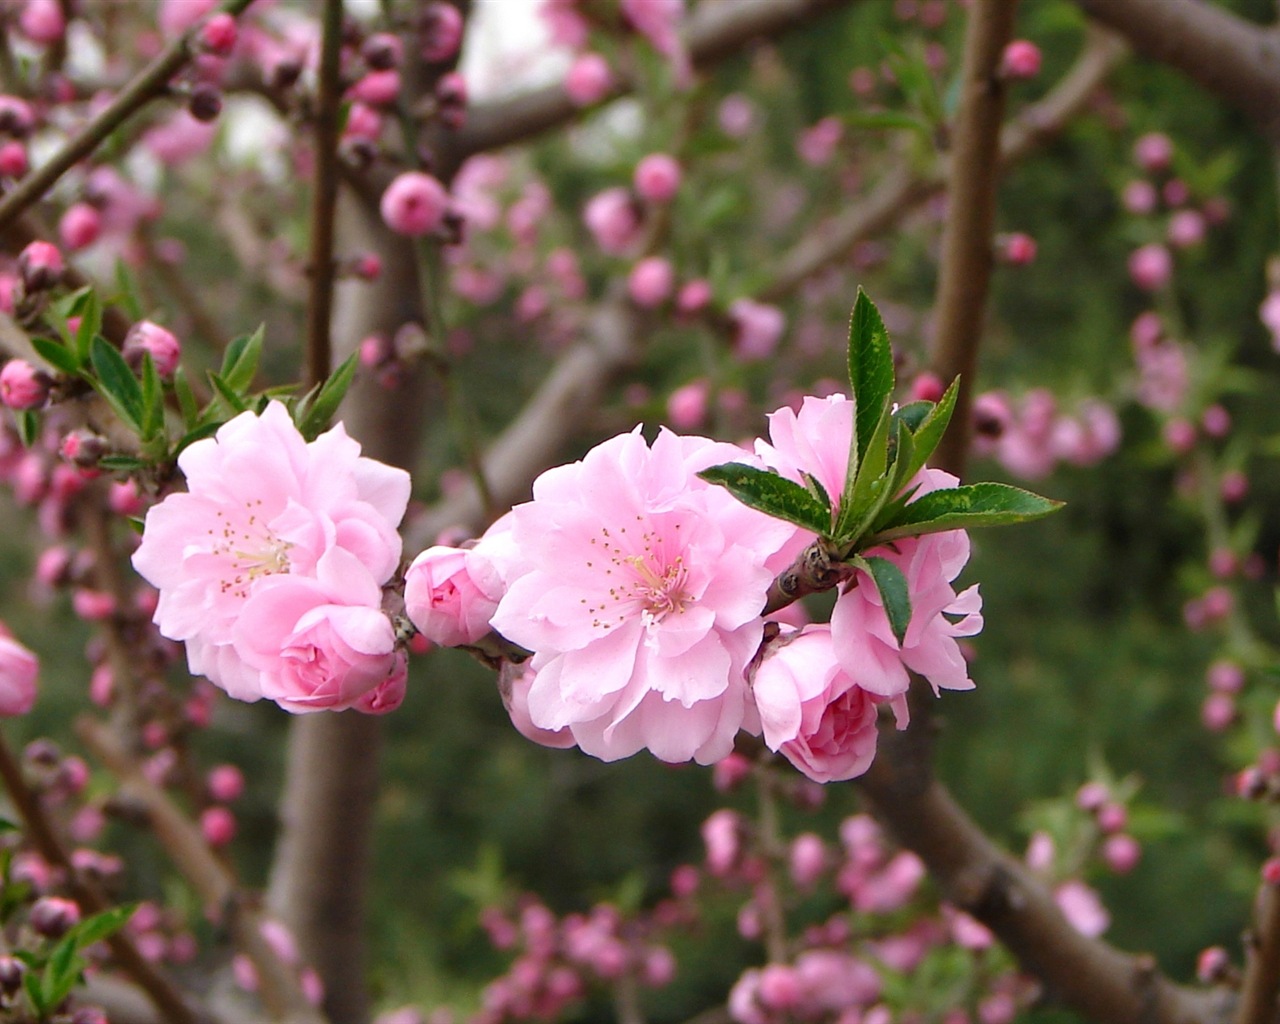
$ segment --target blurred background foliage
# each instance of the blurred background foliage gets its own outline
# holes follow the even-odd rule
[[[1275,156],[1237,113],[1165,68],[1131,57],[1090,111],[1006,177],[1000,190],[998,225],[1035,236],[1036,262],[997,270],[978,389],[1049,387],[1068,405],[1086,394],[1116,402],[1125,431],[1122,449],[1095,469],[1064,468],[1033,486],[1069,504],[1056,518],[979,537],[964,581],[982,583],[987,627],[975,643],[977,691],[941,699],[940,773],[980,823],[1016,852],[1051,806],[1101,771],[1141,784],[1131,815],[1145,855],[1130,877],[1096,879],[1114,918],[1109,937],[1126,949],[1152,951],[1176,978],[1189,978],[1197,951],[1214,942],[1234,947],[1267,846],[1265,824],[1256,806],[1221,800],[1229,775],[1257,755],[1254,738],[1226,743],[1200,725],[1205,672],[1219,639],[1184,629],[1181,612],[1208,554],[1196,512],[1176,495],[1174,470],[1152,415],[1132,402],[1129,324],[1148,302],[1126,277],[1126,256],[1154,230],[1122,211],[1118,191],[1133,175],[1132,142],[1144,131],[1168,132],[1196,200],[1225,199],[1231,214],[1197,250],[1179,255],[1176,297],[1188,342],[1250,371],[1201,381],[1231,409],[1263,525],[1255,546],[1266,567],[1247,595],[1255,629],[1277,639],[1274,608],[1280,480],[1272,468],[1280,409],[1274,398],[1280,362],[1257,315],[1277,237]],[[476,923],[480,907],[532,890],[559,913],[601,900],[649,902],[662,893],[672,868],[702,858],[698,824],[721,802],[707,768],[665,766],[643,755],[615,765],[531,745],[510,728],[489,670],[453,651],[415,658],[406,704],[388,719],[373,894],[372,959],[382,1000],[474,1005],[480,984],[504,968]],[[941,30],[925,32],[880,0],[856,5],[720,67],[687,105],[656,84],[640,128],[613,112],[510,157],[514,176],[538,174],[553,198],[539,246],[566,245],[579,254],[593,296],[626,266],[598,255],[581,225],[580,204],[603,187],[626,183],[638,156],[669,147],[677,123],[691,166],[670,240],[683,276],[708,273],[726,298],[748,293],[770,274],[776,254],[813,227],[805,211],[856,202],[840,160],[865,184],[917,143],[898,134],[848,129],[834,165],[808,168],[796,158],[795,135],[822,117],[857,111],[848,76],[853,67],[879,68],[891,39],[911,52],[927,39],[946,48],[940,91],[957,69],[962,18],[953,10]],[[699,375],[745,391],[748,404],[716,425],[730,439],[764,432],[762,415],[794,391],[840,375],[846,311],[860,282],[883,308],[901,352],[922,361],[936,272],[939,220],[914,213],[858,263],[840,266],[786,306],[791,330],[777,362],[739,365],[704,330],[654,318],[646,357],[631,380],[649,391],[585,413],[577,454],[611,430],[660,421],[669,389]],[[67,723],[87,702],[82,649],[88,634],[58,599],[52,613],[28,599],[32,526],[22,511],[6,509],[0,539],[5,621],[44,658],[44,694],[33,716],[10,725],[17,734],[67,737]],[[210,163],[166,209],[162,231],[182,239],[227,323],[242,331],[265,319],[281,379],[289,375],[301,307],[250,283],[199,213],[211,190],[248,187],[252,174],[227,179]],[[486,434],[498,430],[536,382],[554,344],[514,318],[515,284],[483,311],[453,300],[449,316],[472,340],[456,369]],[[250,883],[262,883],[269,860],[287,716],[272,706],[240,706],[221,700],[213,729],[199,739],[211,758],[242,764],[251,783],[234,854]],[[649,1002],[654,1022],[678,1021],[717,1001],[758,950],[736,936],[729,899],[720,916],[677,943],[679,981]],[[1081,46],[1084,18],[1063,0],[1023,4],[1017,33],[1043,48],[1042,75],[1012,89],[1011,111],[1039,96],[1066,70]],[[758,104],[758,131],[738,143],[714,129],[716,102],[738,90]],[[796,826],[833,837],[836,823],[859,807],[856,786],[836,785],[818,810],[793,813]],[[432,498],[440,471],[457,463],[457,446],[442,424],[417,480],[421,498]],[[137,893],[153,895],[162,873],[146,844],[121,831]],[[829,342],[817,351],[795,345],[796,326],[817,317]],[[471,243],[497,263],[511,250],[501,234]],[[277,237],[288,238],[301,207],[272,209]],[[1273,15],[1267,0],[1228,5],[1258,21]],[[1275,703],[1274,679],[1250,682],[1262,709]],[[991,461],[977,461],[970,477],[1012,479]],[[795,193],[798,214],[779,223],[770,213]],[[727,798],[750,810],[749,795]]]

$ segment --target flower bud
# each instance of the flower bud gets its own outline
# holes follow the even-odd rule
[[[11,996],[15,994],[21,986],[26,967],[24,963],[14,956],[0,956],[0,995]]]
[[[1137,840],[1125,833],[1118,833],[1108,837],[1104,843],[1102,852],[1103,858],[1110,869],[1117,874],[1127,874],[1136,866],[1141,857],[1141,847]]]
[[[662,305],[671,295],[674,288],[674,270],[670,262],[663,257],[653,256],[639,261],[632,269],[628,277],[628,292],[633,302],[642,308],[651,309]]]
[[[11,135],[17,138],[23,138],[32,131],[35,121],[33,110],[26,101],[14,96],[0,94],[0,133]]]
[[[231,842],[236,832],[236,821],[234,815],[228,809],[218,806],[208,808],[200,815],[200,828],[206,842],[211,846],[217,848],[225,846]]]
[[[24,248],[18,258],[19,270],[26,292],[34,292],[50,288],[59,282],[64,271],[65,265],[60,251],[51,243],[43,241],[33,241]]]
[[[442,76],[436,84],[435,93],[440,119],[448,129],[457,130],[461,128],[465,120],[468,95],[465,79],[459,73],[451,72]]]
[[[399,37],[391,33],[381,32],[369,36],[361,46],[361,55],[368,66],[375,70],[387,70],[399,66],[403,58],[403,48]]]
[[[78,905],[72,900],[54,896],[40,897],[32,907],[29,916],[29,921],[33,929],[42,936],[53,939],[59,938],[80,921],[81,914]]]
[[[58,231],[63,247],[70,251],[76,251],[87,247],[98,239],[101,228],[101,215],[95,207],[85,202],[78,202],[69,207],[64,213],[59,222]]]
[[[240,769],[234,765],[228,764],[215,766],[209,773],[207,779],[208,790],[212,798],[221,803],[231,803],[238,799],[243,793],[245,786],[245,779]]]
[[[1229,971],[1230,961],[1227,951],[1222,946],[1213,946],[1202,950],[1197,959],[1196,970],[1197,979],[1204,984],[1211,984],[1221,981]]]
[[[82,468],[90,469],[96,466],[107,450],[107,445],[103,438],[86,428],[79,428],[67,434],[62,440],[59,446],[59,453],[62,458],[71,463]]]
[[[438,63],[450,60],[457,52],[461,43],[463,30],[463,20],[460,11],[450,3],[433,2],[428,4],[419,17],[417,25],[422,56],[427,62]]]
[[[1024,80],[1036,77],[1041,69],[1041,51],[1037,45],[1027,40],[1014,40],[1007,44],[1002,54],[1000,72],[1006,79]]]
[[[0,176],[16,179],[26,174],[29,164],[26,148],[21,142],[11,140],[0,144]]]
[[[664,153],[654,153],[643,158],[636,167],[634,174],[634,183],[637,193],[645,200],[652,203],[667,203],[675,197],[681,182],[681,168],[674,158]]]
[[[163,379],[170,379],[177,369],[181,354],[181,345],[173,333],[149,320],[142,320],[133,325],[126,336],[122,349],[122,354],[126,362],[135,370],[140,369],[145,354],[150,354],[158,374]]]
[[[353,84],[347,93],[350,99],[376,107],[381,107],[393,104],[399,95],[401,83],[399,72],[393,69],[370,71]]]
[[[1025,233],[1016,232],[1004,235],[998,240],[997,247],[998,255],[1003,262],[1012,266],[1025,266],[1034,262],[1037,254],[1037,245],[1033,237]]]
[[[566,92],[571,102],[578,107],[592,106],[607,97],[613,85],[613,77],[607,60],[598,53],[590,52],[579,56],[570,67],[565,76],[564,84]]]
[[[381,198],[380,210],[383,220],[392,231],[412,237],[422,236],[438,230],[442,225],[448,206],[448,195],[443,185],[435,178],[423,172],[411,171],[401,174],[392,181]]]
[[[53,381],[49,376],[30,363],[20,359],[10,359],[0,370],[0,402],[14,410],[36,409],[44,405],[48,398]]]
[[[201,83],[193,88],[188,101],[188,111],[196,121],[206,123],[215,120],[221,112],[222,106],[221,92],[217,87],[207,83]]]
[[[30,41],[43,45],[50,45],[62,39],[66,28],[65,20],[59,0],[26,0],[18,22],[19,29]]]
[[[215,13],[201,27],[197,36],[197,44],[206,52],[221,57],[228,57],[234,49],[238,36],[238,30],[235,18],[228,13]]]
[[[1142,135],[1135,143],[1133,153],[1135,163],[1143,170],[1149,173],[1155,173],[1168,169],[1172,162],[1173,154],[1173,144],[1169,137],[1163,133],[1153,132]]]
[[[1128,263],[1129,274],[1134,284],[1145,291],[1152,292],[1159,291],[1168,285],[1173,273],[1173,265],[1172,258],[1167,248],[1162,245],[1152,243],[1140,247],[1131,254]]]
[[[14,717],[27,714],[33,706],[37,695],[37,678],[39,670],[39,660],[33,652],[11,637],[0,635],[0,717]]]

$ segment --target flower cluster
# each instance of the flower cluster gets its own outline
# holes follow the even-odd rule
[[[969,557],[967,535],[959,530],[897,540],[865,552],[894,564],[907,582],[913,614],[904,637],[896,638],[877,588],[860,569],[849,573],[839,591],[831,622],[793,630],[767,624],[763,611],[772,582],[816,539],[808,530],[755,510],[697,474],[730,461],[766,468],[798,483],[811,476],[831,495],[843,493],[854,428],[853,402],[835,395],[771,414],[769,441],[757,441],[755,454],[733,445],[661,431],[650,446],[637,430],[605,441],[576,463],[547,471],[535,482],[532,501],[516,506],[468,550],[435,547],[418,556],[406,573],[406,613],[427,638],[442,645],[475,644],[491,629],[533,655],[505,686],[509,711],[521,732],[551,746],[575,745],[608,761],[646,749],[665,761],[711,763],[729,755],[739,730],[759,736],[817,782],[851,778],[865,771],[874,757],[879,704],[888,703],[904,726],[910,671],[924,675],[936,689],[972,687],[958,641],[982,628],[976,587],[957,595],[952,583]],[[957,484],[949,475],[924,468],[911,483],[918,495]]]
[[[185,642],[189,666],[241,701],[266,698],[293,712],[352,708],[373,713],[391,710],[403,697],[405,668],[389,617],[382,611],[382,587],[398,568],[402,543],[396,531],[407,505],[410,485],[407,473],[360,456],[360,447],[340,425],[307,444],[282,403],[270,402],[260,416],[245,412],[222,426],[213,437],[193,442],[178,458],[188,491],[169,495],[147,513],[142,543],[133,556],[134,568],[160,591],[154,619],[164,637]]]

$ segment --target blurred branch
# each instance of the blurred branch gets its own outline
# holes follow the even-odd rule
[[[122,795],[144,809],[150,828],[180,873],[187,879],[209,913],[223,915],[237,947],[249,957],[257,971],[262,999],[274,1019],[290,1024],[324,1024],[324,1018],[303,996],[295,970],[281,961],[260,930],[262,915],[241,891],[229,868],[208,846],[195,823],[157,786],[147,779],[138,764],[108,726],[86,717],[76,721],[76,733],[98,760],[118,778]]]
[[[948,203],[935,314],[935,329],[931,365],[944,381],[962,377],[951,428],[943,438],[933,460],[936,467],[962,477],[969,445],[970,408],[990,276],[994,260],[993,235],[1000,150],[1000,134],[1006,89],[999,72],[1001,56],[1012,35],[1016,4],[1003,0],[980,0],[970,8],[966,32],[959,107],[952,135],[953,143],[948,179]]]
[[[699,5],[687,23],[686,36],[691,60],[696,68],[704,68],[730,56],[755,39],[768,39],[808,21],[830,9],[848,5],[853,0],[738,0],[734,3],[708,3]],[[477,105],[468,111],[467,121],[450,148],[450,161],[454,166],[474,154],[518,143],[577,118],[583,111],[571,102],[562,84],[557,83],[502,101]],[[622,80],[616,87],[612,96],[626,95],[636,87],[632,80]]]
[[[307,358],[304,388],[319,384],[327,378],[331,364],[331,317],[335,273],[334,262],[334,220],[337,191],[337,126],[340,95],[340,62],[342,38],[342,0],[325,0],[317,103],[313,124],[315,156],[315,169],[311,213],[311,244],[308,268],[310,287],[307,311],[306,346]]]
[[[92,915],[106,910],[114,905],[95,883],[81,875],[74,867],[66,850],[45,813],[37,795],[27,786],[21,765],[0,734],[0,776],[24,825],[26,834],[46,861],[64,872],[68,891],[84,913]],[[106,940],[117,962],[141,987],[162,1019],[170,1024],[199,1024],[200,1018],[173,984],[142,956],[126,931],[120,930]]]
[[[1197,0],[1074,0],[1087,14],[1125,36],[1138,52],[1176,68],[1210,92],[1246,113],[1273,145],[1280,142],[1280,32],[1275,28],[1260,26],[1239,17],[1220,6]]]
[[[1234,1018],[1234,1024],[1271,1024],[1276,1018],[1277,995],[1280,990],[1280,887],[1265,878],[1260,886],[1255,903],[1253,929],[1245,936],[1246,960],[1238,1004]]]
[[[29,207],[39,200],[71,167],[90,154],[130,117],[147,104],[168,92],[170,79],[195,55],[192,43],[196,28],[171,43],[74,137],[45,163],[20,180],[15,187],[0,200],[0,231],[6,229]],[[253,0],[227,0],[219,10],[236,16],[246,8]]]

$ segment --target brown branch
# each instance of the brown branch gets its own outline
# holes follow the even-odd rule
[[[342,0],[325,0],[321,60],[319,74],[318,101],[314,117],[315,174],[311,214],[311,247],[309,260],[310,290],[307,317],[307,360],[305,385],[309,387],[324,382],[331,368],[331,316],[335,275],[334,258],[334,221],[338,182],[336,160],[338,107],[340,98],[340,62],[342,38]]]
[[[118,779],[122,794],[145,809],[150,828],[180,873],[187,879],[208,911],[222,914],[237,946],[251,959],[258,973],[261,998],[275,1019],[291,1024],[324,1024],[324,1018],[303,996],[295,970],[281,961],[261,932],[262,915],[242,893],[228,866],[214,854],[193,822],[164,791],[150,781],[107,725],[84,717],[76,722],[76,733],[88,748]]]
[[[0,734],[0,775],[29,837],[45,860],[64,872],[68,890],[81,909],[88,914],[98,914],[114,905],[95,883],[81,875],[74,867],[67,852],[46,815],[37,795],[28,787],[20,764]],[[140,986],[163,1020],[175,1024],[199,1024],[200,1017],[171,982],[143,957],[125,931],[119,931],[106,940],[117,962]]]
[[[1280,991],[1280,887],[1264,879],[1259,889],[1255,904],[1253,931],[1246,937],[1246,963],[1233,1024],[1274,1024],[1277,1011],[1277,996]]]
[[[145,68],[98,114],[73,138],[47,162],[23,178],[0,202],[0,232],[13,224],[22,213],[41,198],[70,168],[90,154],[130,117],[150,102],[166,93],[171,79],[194,55],[192,40],[197,29],[193,29],[169,45]],[[253,0],[226,0],[220,11],[238,16]]]
[[[940,281],[935,312],[936,331],[931,359],[932,367],[946,382],[960,376],[965,383],[957,396],[952,427],[937,448],[934,465],[962,476],[969,445],[969,412],[979,344],[982,337],[986,299],[993,261],[993,234],[1002,119],[1006,88],[998,71],[1004,47],[1011,41],[1016,4],[1007,0],[979,0],[970,8],[961,76],[961,102],[953,134],[954,144],[948,183],[949,207],[944,231]]]
[[[1197,0],[1075,0],[1088,15],[1122,34],[1140,53],[1176,68],[1213,94],[1246,113],[1272,144],[1280,143],[1280,38],[1275,28],[1259,26],[1234,15],[1222,7]]]
[[[826,11],[849,4],[852,0],[738,0],[734,3],[711,3],[699,5],[689,21],[686,34],[690,56],[695,68],[705,68],[736,53],[755,39],[768,39],[808,21]],[[450,148],[450,156],[456,164],[474,154],[518,143],[575,119],[583,112],[570,101],[562,84],[555,84],[500,102],[478,105],[468,111],[467,122]],[[624,95],[636,86],[631,80],[623,80],[613,94]]]

